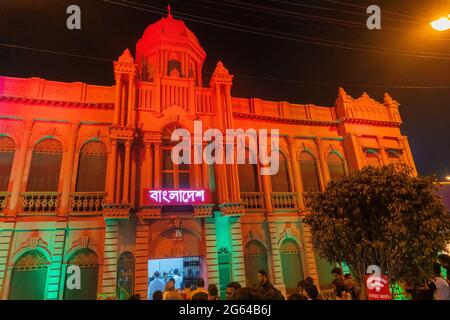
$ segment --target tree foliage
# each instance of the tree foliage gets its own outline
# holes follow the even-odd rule
[[[325,191],[308,195],[307,203],[312,212],[305,219],[305,223],[310,227],[313,237],[313,246],[321,256],[331,262],[346,262],[357,280],[362,286],[366,269],[370,265],[379,265],[383,273],[388,275],[391,282],[404,281],[420,282],[432,274],[432,264],[436,259],[439,251],[444,250],[450,238],[450,214],[436,193],[433,177],[413,176],[407,168],[390,165],[379,168],[366,167],[343,178],[329,183]]]

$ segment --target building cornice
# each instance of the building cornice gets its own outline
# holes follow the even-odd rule
[[[0,96],[0,102],[5,101],[5,102],[18,103],[38,105],[46,105],[62,107],[82,108],[99,109],[109,109],[114,110],[114,103],[91,103],[87,102],[65,101],[54,100],[42,99],[37,99],[20,97],[8,96]]]
[[[377,120],[366,119],[352,118],[343,118],[340,122],[343,124],[356,124],[371,125],[375,126],[392,127],[400,127],[402,123],[400,122],[385,121]]]

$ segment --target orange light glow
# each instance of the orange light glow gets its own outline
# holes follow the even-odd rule
[[[438,31],[444,31],[450,29],[450,20],[446,17],[442,17],[432,22],[429,24],[433,27],[432,28]],[[450,18],[450,15],[449,16]]]

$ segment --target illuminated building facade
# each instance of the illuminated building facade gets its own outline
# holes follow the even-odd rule
[[[0,291],[2,299],[93,299],[105,297],[125,298],[133,292],[146,299],[149,279],[149,260],[183,257],[185,264],[210,283],[218,284],[222,292],[230,280],[246,284],[255,283],[257,269],[267,269],[270,280],[279,288],[291,293],[299,280],[310,275],[324,290],[330,286],[330,266],[313,252],[311,234],[301,220],[309,212],[304,203],[304,191],[323,190],[328,182],[364,166],[403,162],[415,168],[407,138],[400,133],[401,120],[397,102],[387,94],[381,104],[365,94],[355,100],[340,87],[335,106],[329,107],[233,97],[231,93],[233,77],[219,61],[207,87],[203,85],[202,68],[206,55],[197,38],[182,22],[169,15],[148,27],[137,44],[135,58],[127,48],[114,64],[115,86],[104,86],[50,81],[39,78],[22,78],[0,77]],[[175,164],[170,161],[171,133],[176,128],[186,128],[192,133],[194,120],[202,120],[203,130],[210,128],[280,129],[280,166],[276,176],[259,175],[259,165],[245,164]],[[209,203],[173,206],[144,203],[144,189],[159,190],[167,188],[189,190],[208,190],[211,196]],[[66,285],[71,264],[81,268],[81,290],[69,290]]]

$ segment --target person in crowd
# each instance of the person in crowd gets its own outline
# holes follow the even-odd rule
[[[356,280],[353,278],[351,274],[347,274],[345,275],[344,276],[344,281],[346,285],[350,290],[350,292],[352,300],[358,300],[359,298],[360,293],[360,289],[358,284]]]
[[[444,279],[443,278],[441,274],[441,264],[437,263],[433,265],[434,277],[433,281],[435,286],[434,293],[434,300],[450,300],[450,295],[449,286],[448,282]]]
[[[128,299],[129,300],[140,300],[141,298],[140,294],[133,294],[135,295],[131,295]]]
[[[172,291],[175,291],[175,281],[173,279],[169,279],[171,280],[168,280],[165,286],[165,288],[163,294],[163,300],[167,300],[167,298],[168,294]]]
[[[305,296],[310,300],[322,300],[320,296],[320,295],[319,291],[315,285],[313,280],[311,277],[307,277],[306,279],[299,282],[297,286],[298,293]]]
[[[162,291],[158,290],[154,292],[152,296],[152,300],[163,300],[163,295]]]
[[[241,288],[241,285],[237,282],[229,282],[226,289],[226,300],[235,300],[236,298],[236,294],[237,290]]]
[[[285,300],[285,298],[279,290],[274,287],[265,292],[263,296],[263,300]]]
[[[258,289],[259,290],[261,295],[263,295],[268,291],[273,288],[274,288],[273,284],[268,280],[268,276],[266,271],[262,269],[258,271],[257,276],[259,284]]]
[[[168,273],[164,271],[163,274],[163,279],[165,285],[168,281],[169,279],[169,277]]]
[[[258,287],[243,287],[236,290],[235,297],[234,295],[235,300],[262,300],[262,296],[261,295]]]
[[[205,284],[205,283],[203,278],[198,278],[197,283],[197,288],[191,292],[190,296],[193,301],[196,294],[204,293],[201,295],[199,296],[204,297],[204,294],[206,294],[208,297],[208,291],[204,288]],[[200,300],[198,299],[196,298],[196,300]],[[207,298],[206,299],[207,301]]]
[[[174,273],[173,278],[175,281],[175,288],[177,289],[181,289],[181,285],[183,277],[180,275],[179,270],[178,268],[175,268],[173,272]]]
[[[166,295],[165,300],[182,300],[182,297],[178,291],[174,289],[170,291],[168,291],[168,293]],[[168,284],[170,282],[169,280]]]
[[[446,271],[446,276],[447,280],[449,283],[450,285],[450,256],[446,254],[441,254],[438,256],[439,262],[441,265]]]
[[[291,294],[288,298],[288,300],[308,300],[308,299],[305,295],[298,293],[295,293]]]
[[[153,276],[154,279],[150,282],[148,292],[148,297],[152,297],[154,292],[159,290],[160,291],[162,292],[164,289],[164,283],[162,279],[161,280],[159,271],[156,271]]]
[[[342,275],[342,271],[340,268],[336,267],[331,272],[335,279],[332,282],[334,286],[335,292],[336,300],[351,300],[351,294],[349,288],[346,286],[344,276]]]
[[[209,284],[208,289],[208,293],[209,295],[208,300],[220,300],[220,297],[218,293],[218,289],[216,285],[214,284]]]
[[[192,291],[191,288],[192,285],[190,281],[188,280],[187,279],[184,283],[184,288],[181,294],[183,299],[184,300],[188,300],[190,299],[191,291]]]

